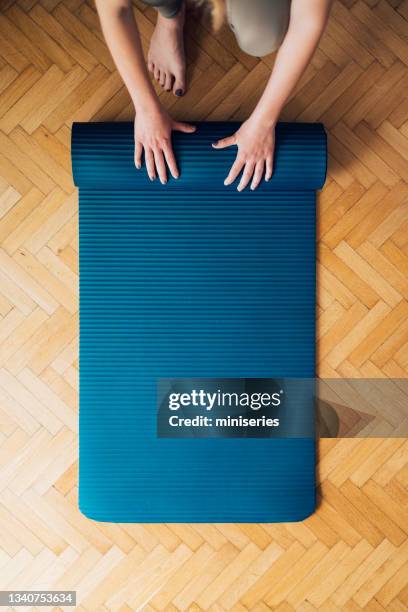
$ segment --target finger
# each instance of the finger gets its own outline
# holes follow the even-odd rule
[[[164,70],[160,72],[160,81],[159,81],[161,86],[164,87],[166,79],[166,73]]]
[[[268,181],[271,179],[273,170],[273,159],[272,155],[271,155],[266,158],[266,165],[265,180]]]
[[[163,150],[166,162],[169,168],[171,174],[176,180],[179,176],[179,174],[176,161],[174,155],[173,150],[170,144],[164,147]]]
[[[231,146],[235,144],[235,136],[230,136],[216,142],[212,144],[213,148],[220,149],[222,149]]]
[[[134,159],[135,165],[137,169],[140,169],[142,164],[142,157],[143,147],[141,143],[136,141],[135,146]]]
[[[172,90],[175,96],[179,97],[183,96],[186,88],[185,77],[185,72],[184,70],[179,73],[175,74],[175,78]]]
[[[264,173],[264,169],[265,165],[264,160],[261,160],[257,162],[253,176],[253,178],[251,184],[251,190],[255,190],[258,186],[262,179]]]
[[[148,148],[149,149],[145,149],[145,161],[148,175],[150,179],[150,180],[154,180],[156,177],[154,158],[153,152],[152,149]]]
[[[161,149],[156,148],[154,151],[154,159],[156,168],[160,181],[163,185],[167,183],[167,178],[166,167],[164,161],[163,154]]]
[[[253,174],[255,166],[256,165],[252,162],[247,161],[240,181],[237,188],[238,191],[242,191],[248,184]]]
[[[172,81],[173,79],[171,73],[166,73],[166,77],[165,81],[164,88],[166,91],[170,91],[172,88]]]
[[[244,165],[245,161],[237,156],[229,172],[229,173],[224,182],[224,185],[229,185],[236,180]]]
[[[196,126],[194,126],[190,124],[182,122],[174,122],[173,126],[173,130],[188,133],[192,133],[196,131]]]

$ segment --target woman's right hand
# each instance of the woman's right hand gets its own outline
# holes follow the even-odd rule
[[[174,121],[162,107],[154,110],[144,111],[137,111],[134,124],[134,131],[135,149],[134,158],[136,168],[140,169],[142,165],[142,156],[143,152],[148,175],[151,181],[158,177],[163,185],[167,182],[167,165],[173,178],[179,178],[179,173],[172,148],[171,135],[173,130],[188,133],[192,133],[196,130],[195,126],[182,122]]]

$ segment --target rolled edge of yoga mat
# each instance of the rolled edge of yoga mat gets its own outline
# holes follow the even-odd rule
[[[144,163],[141,170],[136,169],[134,163],[134,146],[133,123],[100,122],[96,123],[73,123],[71,148],[73,177],[76,186],[86,189],[156,190],[177,189],[204,190],[220,189],[238,152],[235,146],[220,150],[213,149],[212,144],[222,138],[232,135],[239,127],[239,123],[217,122],[195,123],[197,131],[192,134],[173,132],[172,141],[180,173],[179,179],[173,179],[168,171],[168,184],[162,185],[158,179],[149,181]],[[327,146],[326,135],[323,125],[318,123],[279,123],[276,128],[276,138],[273,176],[269,182],[262,181],[258,189],[262,191],[271,190],[321,190],[326,178],[327,164]],[[225,189],[236,189],[237,182]]]

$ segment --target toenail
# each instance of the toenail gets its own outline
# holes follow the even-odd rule
[[[183,94],[183,90],[181,89],[177,89],[175,93],[176,96],[181,97]]]

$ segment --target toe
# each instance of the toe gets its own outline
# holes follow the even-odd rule
[[[171,91],[173,78],[171,74],[172,73],[167,72],[165,81],[164,88],[167,91]]]
[[[154,74],[154,68],[155,70],[154,62],[150,60],[148,62],[148,70],[152,73]]]
[[[161,69],[160,76],[160,83],[161,87],[163,87],[165,86],[166,76],[166,71],[162,70]]]
[[[178,75],[175,75],[175,78],[173,86],[173,94],[179,97],[185,94],[185,75],[186,74],[182,73]]]
[[[159,82],[160,80],[160,71],[158,67],[156,66],[155,65],[154,72],[154,76],[155,80]]]

